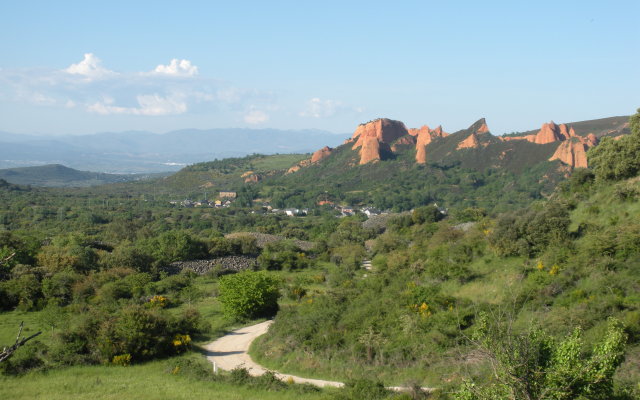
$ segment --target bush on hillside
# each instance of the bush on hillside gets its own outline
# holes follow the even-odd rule
[[[239,320],[243,320],[262,317],[271,317],[277,312],[278,308],[277,300],[279,296],[279,283],[276,278],[272,277],[263,271],[256,272],[252,271],[247,271],[236,274],[224,276],[220,278],[219,287],[219,298],[222,304],[225,315],[231,318]]]

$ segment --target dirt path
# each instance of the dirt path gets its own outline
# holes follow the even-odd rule
[[[247,369],[251,375],[256,376],[264,374],[267,370],[253,361],[248,353],[249,348],[253,340],[265,333],[273,321],[267,321],[258,324],[238,329],[231,332],[211,343],[205,346],[207,353],[207,359],[218,367],[224,370],[231,370],[237,367],[243,367]],[[307,383],[321,387],[329,386],[336,387],[341,387],[345,384],[338,382],[305,378],[276,372],[276,376],[281,380],[286,381],[292,380],[296,383]]]
[[[235,330],[210,343],[205,346],[207,359],[218,367],[224,370],[231,370],[237,367],[243,367],[247,369],[252,376],[259,376],[264,374],[267,370],[252,360],[248,353],[249,348],[252,342],[258,337],[266,333],[273,321],[265,321],[265,322]],[[286,382],[292,380],[296,383],[306,383],[321,387],[329,386],[334,387],[341,387],[345,384],[340,382],[306,378],[280,373],[274,371],[276,376],[281,380]],[[403,391],[409,388],[396,386],[386,388],[395,391]],[[434,390],[423,386],[422,390],[428,392]]]

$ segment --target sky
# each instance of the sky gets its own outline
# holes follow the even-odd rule
[[[351,133],[359,123],[382,117],[400,120],[410,127],[442,125],[447,132],[463,129],[484,116],[493,134],[531,130],[552,119],[558,123],[632,114],[640,105],[640,1],[329,1],[107,1],[20,1],[0,2],[0,131],[24,134],[87,134],[96,132],[142,130],[160,133],[185,128],[211,129],[235,127],[326,130],[338,133]]]

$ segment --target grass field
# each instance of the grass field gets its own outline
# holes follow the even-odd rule
[[[332,397],[330,393],[321,391],[307,393],[294,387],[276,391],[195,378],[172,373],[178,360],[186,358],[202,358],[202,355],[193,353],[185,356],[127,367],[107,366],[79,366],[45,372],[36,372],[17,377],[0,377],[0,398],[17,400],[24,399],[45,399],[49,400],[64,399],[89,399],[93,400],[110,399],[137,399],[142,400],[165,399],[285,399],[328,399]]]

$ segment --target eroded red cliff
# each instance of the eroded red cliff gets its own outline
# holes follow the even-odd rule
[[[560,144],[550,159],[549,161],[558,160],[574,168],[586,168],[588,165],[586,152],[589,146],[581,140],[573,139],[564,141]]]

